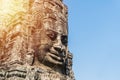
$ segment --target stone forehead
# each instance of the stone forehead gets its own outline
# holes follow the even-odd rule
[[[66,34],[66,36],[68,32],[67,31],[67,27],[59,26],[58,26],[53,30],[56,32],[62,34]]]
[[[63,22],[65,23],[63,23],[59,21],[58,20],[55,24],[47,23],[49,24],[46,23],[43,27],[46,29],[52,30],[58,33],[62,34],[66,34],[67,36],[68,32],[68,28],[67,23]]]

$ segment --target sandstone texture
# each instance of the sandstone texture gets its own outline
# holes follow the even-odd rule
[[[75,80],[74,75],[72,69],[72,57],[73,59],[72,53],[69,52],[68,47],[68,12],[67,5],[63,4],[62,0],[22,0],[19,2],[15,3],[16,0],[11,0],[9,1],[13,1],[13,5],[17,4],[17,6],[18,7],[12,8],[11,4],[10,6],[13,10],[10,9],[11,13],[7,13],[1,14],[4,12],[0,12],[0,29],[1,27],[0,34],[0,80]],[[20,8],[18,8],[19,5]]]

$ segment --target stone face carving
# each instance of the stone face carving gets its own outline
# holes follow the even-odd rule
[[[68,32],[67,15],[68,15],[67,11],[67,7],[63,4],[62,0],[23,0],[24,6],[21,6],[25,9],[21,10],[19,10],[11,16],[10,15],[9,22],[3,26],[3,24],[0,26],[4,27],[0,30],[0,43],[1,41],[0,50],[0,80],[54,80],[74,80],[74,75],[72,69],[72,55],[68,50]],[[7,19],[6,16],[7,14],[3,16]],[[3,21],[1,23],[4,23],[4,19]],[[0,16],[1,18],[1,13]]]

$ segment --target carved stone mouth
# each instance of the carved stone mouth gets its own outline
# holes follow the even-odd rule
[[[56,58],[52,56],[51,55],[52,59],[56,60],[54,61],[63,62],[63,59],[61,57],[59,60]]]
[[[66,56],[64,54],[66,53],[62,52],[60,53],[56,51],[51,51],[49,52],[57,57],[64,58]]]
[[[48,62],[49,62],[55,65],[58,64],[58,65],[62,65],[64,61],[62,60],[64,59],[59,56],[57,56],[51,53],[48,53],[45,57],[45,58],[47,61]]]
[[[47,53],[46,58],[47,58],[51,59],[49,61],[56,64],[56,63],[59,64],[63,64],[64,60],[62,59],[65,58],[61,56],[59,52],[58,54],[58,52],[53,50],[49,50],[48,55]]]
[[[63,58],[65,57],[65,52],[63,51],[59,52],[55,50],[52,48],[49,50],[50,53],[58,57]]]
[[[53,54],[55,56],[50,55],[52,56],[50,57],[56,61],[63,62],[63,58],[59,56],[57,56]]]
[[[56,51],[50,50],[50,54],[51,53],[59,57],[60,56],[58,52]]]

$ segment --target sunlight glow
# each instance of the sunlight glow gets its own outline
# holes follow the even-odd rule
[[[29,0],[0,0],[0,29],[4,29],[6,26],[6,25],[10,23],[11,19],[15,18],[13,17],[16,16],[17,13],[22,12],[27,12],[29,8]],[[19,15],[20,17],[20,14]]]

